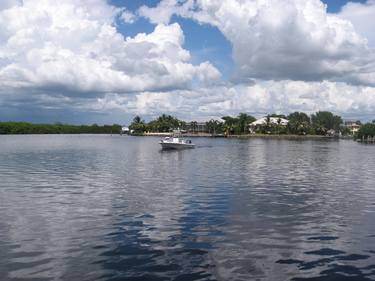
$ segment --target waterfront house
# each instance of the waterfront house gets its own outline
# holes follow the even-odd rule
[[[284,127],[288,125],[289,121],[287,119],[278,117],[264,117],[259,119],[249,124],[249,129],[250,133],[254,133],[259,129],[263,127],[268,126],[276,125]]]
[[[329,129],[326,133],[326,136],[334,137],[338,137],[341,136],[341,132],[335,132],[337,131],[333,129]]]
[[[130,132],[130,131],[129,127],[123,126],[121,129],[121,134],[129,134]]]
[[[206,122],[199,122],[191,121],[193,122],[186,123],[186,127],[185,127],[187,132],[192,133],[207,133],[207,127]]]
[[[344,122],[344,126],[348,129],[349,129],[350,133],[353,135],[358,132],[361,126],[361,122],[359,121],[347,120]]]

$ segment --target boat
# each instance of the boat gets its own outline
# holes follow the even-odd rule
[[[182,133],[176,132],[175,131],[171,137],[166,137],[159,142],[162,147],[162,149],[176,149],[174,150],[184,149],[195,148],[195,144],[192,143],[191,140],[183,138],[181,134]]]

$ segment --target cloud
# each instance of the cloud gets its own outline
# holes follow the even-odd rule
[[[135,22],[137,17],[132,12],[127,10],[128,9],[123,9],[120,16],[121,20],[126,23],[130,23],[130,24]]]
[[[341,114],[345,117],[371,117],[375,109],[375,88],[351,85],[340,82],[309,82],[285,80],[283,81],[258,81],[253,84],[240,84],[236,85],[230,84],[218,85],[213,88],[202,87],[192,90],[178,90],[170,92],[145,92],[130,96],[124,96],[113,94],[100,99],[93,105],[96,109],[111,110],[117,110],[150,116],[155,116],[162,112],[177,115],[188,120],[198,119],[203,120],[210,118],[219,118],[228,114],[236,115],[241,112],[247,112],[259,117],[272,112],[287,114],[296,111],[311,113],[321,110],[328,110]]]
[[[5,10],[17,5],[21,5],[22,4],[22,0],[2,0],[0,3],[0,11],[3,10]]]
[[[368,44],[371,48],[375,48],[375,36],[374,32],[375,20],[375,0],[369,0],[365,3],[359,3],[349,2],[340,10],[339,17],[350,21],[353,25],[356,31],[368,40]]]
[[[193,0],[182,1],[162,0],[158,6],[153,8],[143,7],[139,10],[140,15],[147,17],[152,22],[168,22],[173,14],[192,19],[205,24],[210,24],[217,27],[231,43],[233,47],[233,57],[237,67],[238,74],[243,80],[255,78],[266,80],[288,80],[317,81],[328,80],[371,85],[375,86],[375,52],[367,47],[367,40],[355,31],[351,22],[335,15],[327,14],[325,5],[318,0],[308,0],[304,1],[292,0],[281,1],[277,0],[260,1],[246,0],[225,0],[221,1]]]
[[[113,7],[101,0],[76,1],[70,0],[60,1],[44,0],[38,1],[24,0],[23,3],[18,1],[9,1],[1,5],[0,18],[0,84],[2,88],[37,89],[48,92],[72,93],[77,96],[95,95],[108,92],[127,93],[141,91],[155,91],[188,88],[194,83],[208,83],[220,77],[218,70],[208,62],[197,65],[190,64],[190,53],[182,47],[185,38],[179,24],[166,25],[162,24],[157,25],[151,34],[139,34],[134,37],[125,38],[115,29],[114,20],[119,16],[128,23],[133,20],[127,10]]]
[[[225,115],[246,112],[259,116],[272,112],[287,113],[298,110],[309,112],[320,110],[330,110],[348,117],[354,116],[368,118],[375,110],[374,50],[368,47],[367,41],[371,43],[371,30],[360,26],[359,18],[365,14],[369,22],[373,19],[365,8],[373,9],[374,2],[370,1],[365,4],[347,4],[338,15],[327,14],[324,5],[318,0],[297,1],[229,0],[218,1],[202,0],[188,1],[164,0],[154,8],[144,6],[135,14],[124,8],[117,8],[102,0],[65,1],[39,0],[7,0],[0,3],[0,117],[34,114],[41,120],[44,112],[49,119],[55,111],[64,117],[64,112],[77,113],[80,118],[87,113],[94,120],[103,116],[123,116],[127,114],[158,115],[163,112],[173,114],[188,120],[197,119],[204,120]],[[209,61],[193,65],[189,50],[184,48],[184,34],[179,24],[169,22],[174,14],[217,27],[231,43],[237,71],[230,82],[223,82],[220,73]],[[121,28],[129,28],[140,16],[148,17],[155,26],[151,33],[139,33],[132,37],[124,37],[116,28],[116,21],[127,23]]]
[[[179,2],[175,0],[164,0],[166,1],[161,1],[156,8],[150,8],[147,6],[142,6],[138,11],[139,14],[149,19],[151,23],[158,24],[162,23],[166,24],[169,23],[170,19],[177,11],[178,4]]]

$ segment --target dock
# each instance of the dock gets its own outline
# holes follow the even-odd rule
[[[361,139],[357,139],[357,142],[369,144],[375,144],[375,137],[371,136],[373,137],[368,136],[366,137],[363,136]]]

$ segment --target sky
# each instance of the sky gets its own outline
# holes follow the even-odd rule
[[[1,0],[0,5],[0,121],[26,121],[42,123],[62,122],[79,124],[108,123],[128,124],[136,114],[149,121],[164,112],[188,121],[193,120],[202,121],[245,112],[260,118],[269,113],[287,114],[296,111],[311,113],[321,110],[329,110],[348,119],[375,120],[375,34],[372,30],[375,25],[375,0],[349,1],[341,0],[210,0],[83,0]]]

